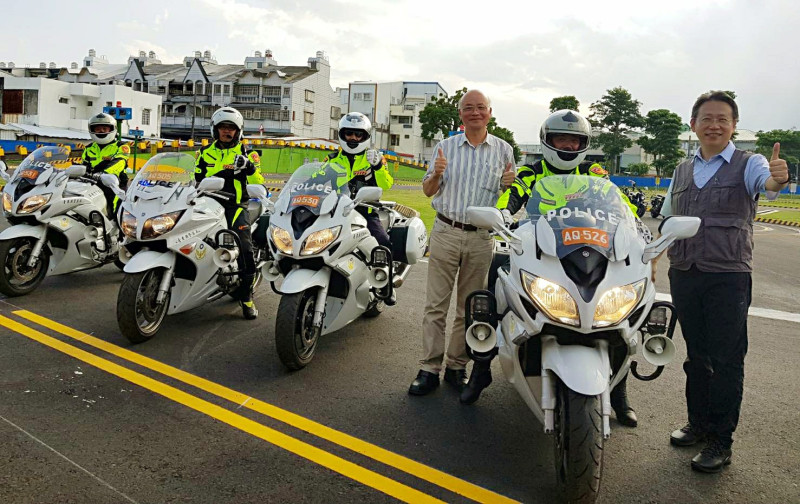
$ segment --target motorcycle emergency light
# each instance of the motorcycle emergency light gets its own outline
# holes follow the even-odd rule
[[[338,238],[341,230],[341,226],[337,226],[335,227],[317,231],[308,236],[303,245],[300,255],[303,256],[313,255],[322,251]]]
[[[578,327],[580,326],[580,318],[577,306],[573,298],[568,291],[558,284],[523,271],[521,271],[521,278],[524,289],[536,306],[552,320],[565,324]]]
[[[291,255],[293,250],[293,240],[289,232],[279,227],[272,225],[270,234],[273,243],[280,252],[287,255]]]
[[[52,194],[44,194],[42,195],[35,195],[30,197],[26,199],[18,209],[18,213],[25,214],[34,212],[38,210],[50,201]]]
[[[626,318],[631,311],[639,302],[644,292],[645,280],[640,281],[620,287],[615,287],[605,292],[598,303],[595,311],[593,323],[593,328],[597,328],[608,327],[619,323]]]

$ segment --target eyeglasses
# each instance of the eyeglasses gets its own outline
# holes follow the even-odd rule
[[[489,108],[488,107],[484,105],[480,105],[476,106],[469,105],[461,108],[462,113],[470,114],[476,111],[476,110],[480,113],[484,113],[488,112]]]
[[[714,124],[718,124],[721,126],[727,126],[731,124],[732,120],[728,118],[723,117],[719,118],[705,117],[700,118],[700,123],[705,126],[708,126]]]

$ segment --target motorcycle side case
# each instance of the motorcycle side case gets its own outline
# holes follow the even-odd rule
[[[392,260],[399,261],[408,264],[415,264],[424,257],[427,241],[427,231],[423,222],[419,217],[413,217],[408,219],[403,223],[397,225],[390,230],[389,234],[392,245]]]

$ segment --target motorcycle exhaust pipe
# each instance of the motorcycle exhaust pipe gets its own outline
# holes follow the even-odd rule
[[[397,288],[402,286],[406,277],[410,271],[410,265],[404,263],[400,263],[399,272],[395,270],[395,274],[393,278],[393,287]]]

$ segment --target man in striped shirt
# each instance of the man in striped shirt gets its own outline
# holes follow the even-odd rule
[[[423,180],[423,190],[427,197],[433,196],[432,205],[437,214],[430,236],[430,254],[426,301],[423,322],[423,356],[419,373],[409,388],[409,395],[427,395],[439,385],[439,374],[444,362],[445,368],[444,380],[461,392],[466,384],[466,365],[469,360],[466,349],[464,320],[466,295],[483,288],[492,257],[493,242],[489,231],[478,229],[467,222],[466,209],[470,206],[494,207],[502,191],[513,183],[515,175],[513,150],[508,143],[488,133],[487,127],[492,113],[490,100],[479,90],[470,90],[459,101],[459,116],[465,128],[464,133],[452,136],[439,143]],[[457,276],[457,312],[446,354],[445,349],[446,318]]]

